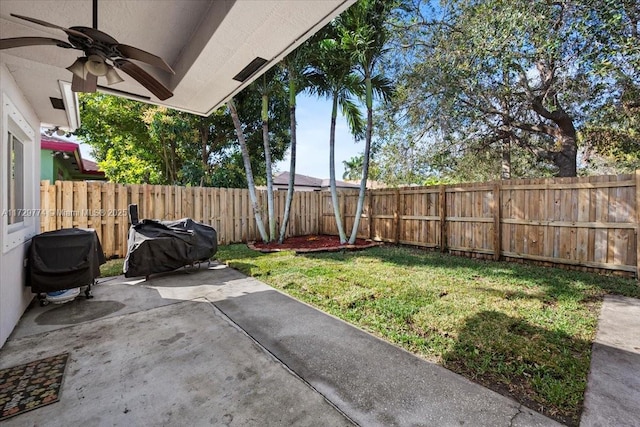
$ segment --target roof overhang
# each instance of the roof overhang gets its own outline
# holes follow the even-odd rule
[[[98,29],[111,35],[121,43],[132,45],[160,56],[176,71],[174,75],[137,63],[173,91],[174,96],[164,101],[159,100],[127,75],[124,82],[111,86],[99,79],[99,90],[200,115],[208,115],[278,62],[315,32],[357,0],[266,0],[254,1],[232,0],[110,0],[98,2]],[[70,89],[71,73],[66,70],[82,52],[53,46],[31,46],[0,51],[0,62],[4,63],[43,123],[75,129],[79,124],[77,99]],[[42,36],[67,40],[64,32],[11,17],[11,13],[32,17],[65,27],[78,26],[92,27],[92,1],[3,0],[0,4],[0,37]],[[263,58],[267,61],[257,72],[241,83],[233,78],[257,58]],[[62,101],[64,109],[54,109],[51,98]]]

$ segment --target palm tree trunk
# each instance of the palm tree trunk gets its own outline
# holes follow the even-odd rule
[[[367,123],[365,138],[365,149],[363,157],[363,168],[355,217],[353,226],[349,240],[349,244],[354,244],[356,240],[361,217],[363,209],[366,192],[366,185],[368,177],[368,173],[370,158],[370,154],[372,135],[373,119],[372,94],[372,83],[370,75],[365,75],[366,95]]]
[[[338,101],[338,94],[334,92],[333,99],[330,133],[330,189],[335,218],[341,245],[347,242],[346,234],[343,227],[336,186],[335,171],[335,136]]]
[[[280,234],[278,242],[282,244],[284,240],[289,220],[291,207],[295,186],[296,149],[297,140],[296,139],[296,92],[297,90],[295,81],[295,77],[293,74],[293,66],[289,64],[289,96],[290,118],[291,148],[290,146],[290,158],[289,179],[282,224],[281,225]]]
[[[241,148],[242,155],[247,178],[249,194],[252,207],[258,230],[263,241],[266,242],[268,237],[265,229],[257,199],[255,188],[255,184],[252,171],[249,154],[239,118],[233,99],[231,99],[227,102],[227,106],[230,112]]]
[[[262,118],[263,140],[266,170],[267,192],[268,210],[269,232],[268,241],[275,239],[276,233],[276,226],[274,206],[273,184],[272,167],[272,163],[269,139],[268,108],[268,95],[266,92],[266,81],[262,98]]]

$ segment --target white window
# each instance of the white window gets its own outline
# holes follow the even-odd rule
[[[7,213],[8,225],[24,222],[24,213],[25,209],[24,200],[24,144],[14,135],[9,130],[8,137],[8,158],[9,164],[7,169],[8,199]]]
[[[5,253],[23,244],[38,233],[40,224],[39,205],[39,192],[37,187],[39,170],[38,165],[33,164],[37,154],[36,150],[37,136],[29,123],[5,93],[2,97],[0,160],[0,195],[2,215],[0,219],[1,252]]]

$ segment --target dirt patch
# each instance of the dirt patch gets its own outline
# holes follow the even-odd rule
[[[263,242],[253,242],[248,244],[249,248],[262,252],[276,252],[284,250],[293,250],[297,253],[322,252],[327,252],[347,250],[358,250],[381,245],[381,243],[363,239],[356,239],[355,244],[351,245],[347,244],[341,245],[338,236],[320,235],[307,235],[305,236],[298,236],[285,239],[281,245],[276,242],[265,243]]]

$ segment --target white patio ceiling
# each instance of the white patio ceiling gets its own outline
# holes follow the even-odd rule
[[[177,72],[174,76],[137,62],[174,92],[174,96],[161,102],[126,74],[119,72],[126,81],[108,87],[102,77],[97,84],[118,91],[121,95],[206,116],[256,78],[260,72],[242,84],[232,78],[258,56],[269,61],[260,73],[268,69],[356,0],[99,0],[98,5],[98,29],[109,34],[121,43],[132,45],[160,56]],[[31,46],[0,51],[0,62],[4,63],[43,123],[74,128],[74,97],[70,90],[71,73],[65,69],[78,57],[83,55],[81,51],[50,46]],[[12,17],[11,13],[32,17],[65,27],[78,26],[92,27],[92,0],[1,0],[0,5],[0,38],[31,36],[53,37],[67,41],[66,35],[60,30],[45,27]],[[67,106],[67,111],[52,108],[50,98],[62,98]]]

